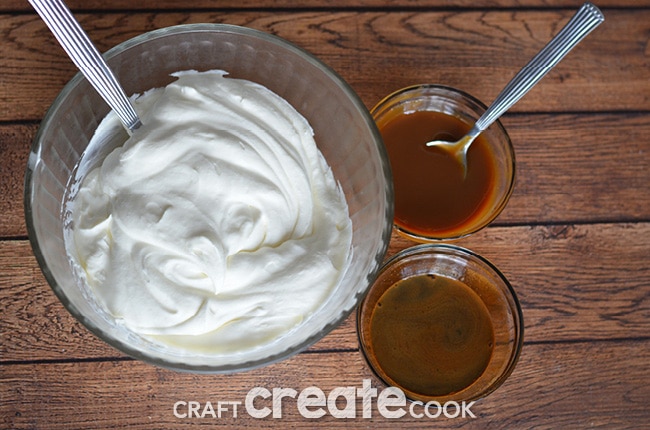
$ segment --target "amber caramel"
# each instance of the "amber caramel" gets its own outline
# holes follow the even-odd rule
[[[496,188],[497,164],[491,152],[489,143],[481,134],[470,147],[467,156],[468,167],[465,175],[461,166],[451,153],[438,147],[427,147],[426,142],[438,139],[454,141],[462,137],[470,128],[469,124],[452,115],[434,111],[421,110],[408,113],[401,112],[380,118],[377,122],[389,155],[393,175],[395,198],[395,223],[398,228],[419,236],[440,238],[462,236],[469,226],[484,217],[491,208]]]

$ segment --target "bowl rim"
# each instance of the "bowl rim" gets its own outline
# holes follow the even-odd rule
[[[461,399],[465,401],[475,401],[486,397],[500,387],[513,372],[519,360],[524,343],[524,333],[525,327],[522,307],[515,290],[510,282],[497,266],[485,257],[467,248],[452,244],[444,243],[425,243],[403,249],[387,259],[379,272],[375,281],[394,264],[411,256],[418,255],[453,254],[461,257],[465,260],[476,259],[478,263],[498,277],[506,287],[504,291],[513,302],[514,306],[512,310],[515,332],[512,353],[503,372],[485,390],[470,398]],[[385,385],[389,384],[378,372],[367,357],[365,343],[362,338],[362,313],[365,301],[370,291],[375,286],[374,281],[367,294],[357,307],[356,318],[356,328],[359,351],[372,374]],[[410,398],[407,394],[406,398],[413,402],[420,400]]]
[[[370,112],[354,89],[332,68],[307,50],[281,37],[264,31],[237,25],[217,23],[196,23],[175,25],[146,32],[117,44],[102,55],[106,61],[131,48],[151,40],[184,33],[228,33],[259,38],[295,53],[328,76],[346,95],[354,107],[361,115],[372,136],[372,140],[381,163],[379,170],[385,181],[384,194],[386,203],[383,216],[385,220],[380,239],[380,246],[376,249],[374,257],[375,263],[366,275],[367,285],[353,296],[355,305],[341,311],[337,317],[326,324],[318,331],[292,347],[262,358],[239,363],[215,366],[185,364],[180,354],[175,361],[155,356],[151,356],[108,334],[83,315],[68,298],[49,267],[42,249],[36,226],[32,206],[33,190],[33,176],[42,147],[44,130],[49,128],[58,109],[80,82],[86,79],[81,72],[76,73],[65,85],[58,94],[45,114],[32,142],[25,172],[23,200],[24,214],[29,241],[36,260],[48,284],[68,312],[93,334],[110,346],[137,360],[171,370],[196,373],[215,374],[226,374],[251,370],[282,361],[306,349],[324,337],[349,317],[365,295],[379,272],[390,242],[394,209],[392,177],[388,156],[383,141]]]

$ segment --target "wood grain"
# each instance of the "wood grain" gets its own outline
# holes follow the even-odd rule
[[[347,9],[372,8],[457,8],[461,7],[476,8],[510,8],[517,7],[540,8],[578,8],[581,3],[571,0],[413,0],[357,0],[353,2],[346,0],[267,0],[251,2],[236,0],[221,0],[217,3],[213,0],[196,0],[179,4],[178,0],[143,0],[136,3],[126,0],[113,0],[109,2],[101,0],[67,0],[66,4],[73,10],[113,10],[126,9],[130,10],[199,9],[217,8],[222,9],[249,9],[254,8],[285,9],[306,9],[310,8]],[[650,6],[649,0],[598,0],[598,7],[646,7]],[[25,0],[5,0],[0,6],[0,11],[26,11],[31,9]]]
[[[221,22],[248,26],[281,36],[309,50],[340,73],[371,107],[391,91],[412,84],[426,82],[439,83],[461,88],[489,103],[507,82],[559,29],[570,17],[572,11],[475,11],[455,10],[442,12],[415,11],[411,12],[261,12],[131,13],[79,14],[78,19],[102,52],[142,32],[181,23]],[[647,34],[650,29],[650,10],[609,10],[607,24],[597,29],[533,90],[512,109],[516,112],[647,111],[650,98],[649,48]],[[39,120],[64,84],[74,75],[74,67],[39,18],[31,15],[0,16],[0,56],[4,59],[0,66],[0,121]]]
[[[38,127],[34,124],[27,125],[20,124],[7,126],[0,125],[0,165],[0,238],[22,236],[26,235],[23,207],[24,175],[32,141]]]
[[[578,341],[644,337],[650,333],[650,268],[646,262],[650,251],[650,223],[630,224],[559,225],[555,226],[489,228],[458,243],[486,257],[501,269],[517,291],[524,313],[526,342]],[[123,355],[103,344],[72,318],[57,300],[40,273],[27,241],[7,241],[0,244],[0,300],[3,305],[2,337],[6,340],[0,344],[0,361],[28,361],[34,357],[46,360],[63,360],[114,357]],[[355,320],[353,314],[343,325],[312,347],[313,351],[356,349]],[[394,236],[389,255],[414,244]]]
[[[0,366],[0,415],[5,428],[69,428],[102,429],[118,427],[139,428],[178,428],[190,425],[224,425],[242,428],[278,427],[287,428],[364,428],[380,426],[407,428],[439,427],[444,428],[498,428],[559,427],[580,428],[605,426],[609,428],[642,428],[647,420],[647,401],[650,396],[649,378],[650,340],[541,345],[526,345],[514,372],[501,388],[470,408],[477,418],[412,418],[409,413],[398,419],[386,419],[374,408],[370,419],[362,418],[362,404],[356,402],[357,419],[337,419],[329,413],[319,419],[305,419],[297,411],[296,400],[283,399],[281,418],[254,419],[247,413],[243,403],[248,392],[255,387],[272,388],[291,388],[300,391],[310,386],[317,386],[327,394],[335,387],[361,387],[364,380],[371,375],[359,352],[327,353],[304,353],[286,361],[261,369],[234,375],[193,375],[168,371],[134,361],[61,363]],[[177,419],[172,410],[177,401],[211,402],[215,410],[219,401],[240,401],[238,418],[226,413],[220,418]],[[256,407],[272,406],[271,400],[258,399]],[[373,387],[383,388],[373,381]]]

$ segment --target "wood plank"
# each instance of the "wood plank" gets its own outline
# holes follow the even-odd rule
[[[305,9],[310,8],[347,9],[370,8],[464,8],[522,8],[521,0],[354,0],[302,0],[298,2],[294,0],[269,0],[257,1],[253,4],[239,0],[219,0],[218,9]],[[190,3],[173,0],[145,0],[135,3],[128,0],[113,0],[109,2],[102,0],[67,0],[66,4],[73,10],[118,10],[122,9],[133,10],[153,10],[180,9],[187,10],[216,8],[213,0],[195,0]],[[527,8],[577,8],[578,3],[571,0],[527,0],[523,6]],[[649,7],[649,0],[599,0],[597,3],[600,8],[613,7]],[[27,11],[31,10],[26,2],[21,0],[5,0],[0,5],[0,11]]]
[[[507,116],[501,119],[508,132],[515,148],[517,166],[515,190],[508,205],[498,219],[497,223],[575,222],[593,222],[609,220],[648,220],[650,213],[650,194],[646,191],[650,182],[650,122],[648,114],[633,114],[545,115]],[[626,142],[621,145],[621,137]]]
[[[580,428],[605,426],[609,428],[643,428],[650,416],[646,405],[650,395],[649,376],[650,340],[641,341],[525,345],[517,368],[500,389],[470,407],[476,418],[413,418],[409,412],[399,419],[384,419],[373,401],[372,417],[363,419],[361,399],[355,403],[356,419],[338,419],[330,413],[319,419],[306,419],[297,411],[297,399],[285,398],[282,402],[282,418],[254,419],[246,410],[244,403],[247,393],[254,388],[292,388],[298,392],[310,386],[316,386],[328,394],[336,387],[362,387],[363,380],[372,377],[359,352],[302,354],[291,359],[262,369],[234,375],[197,375],[167,371],[134,361],[88,362],[0,366],[0,414],[4,428],[79,428],[92,429],[120,427],[136,428],[177,428],[189,425],[228,425],[243,428],[277,427],[288,428],[359,428],[378,427],[421,428],[433,425],[442,428],[532,428]],[[211,403],[216,411],[218,402],[240,402],[237,418],[233,417],[231,409],[220,418],[175,418],[174,405],[177,401]],[[258,398],[256,408],[272,407],[272,401]],[[382,391],[383,387],[373,380],[372,385]]]
[[[218,9],[307,9],[311,8],[346,9],[381,8],[393,9],[424,8],[483,8],[487,9],[500,8],[577,8],[580,4],[570,0],[527,0],[523,6],[520,0],[360,0],[353,1],[347,0],[303,0],[299,2],[292,0],[269,0],[257,1],[253,3],[234,0],[219,0]],[[215,3],[210,0],[196,0],[190,3],[183,2],[176,0],[143,0],[137,3],[130,2],[126,0],[114,0],[110,2],[99,0],[67,0],[66,4],[73,10],[118,10],[122,9],[133,10],[154,10],[177,9],[189,10],[204,9],[215,9]],[[650,2],[646,0],[598,0],[597,5],[601,8],[613,7],[622,8],[638,8],[650,6]],[[5,0],[0,6],[0,11],[29,11],[30,9],[26,2],[18,0]]]
[[[501,269],[516,290],[523,308],[525,325],[525,339],[532,342],[571,341],[591,339],[630,338],[647,336],[650,331],[650,268],[646,262],[650,251],[650,223],[623,224],[570,225],[527,227],[492,227],[457,243],[486,257]],[[80,359],[122,356],[97,339],[71,317],[55,297],[42,276],[26,241],[0,241],[0,301],[3,305],[3,319],[1,327],[0,360],[4,361]],[[355,319],[353,315],[338,328],[312,347],[312,351],[356,349]],[[414,244],[394,236],[389,255]]]
[[[414,83],[433,82],[458,87],[489,103],[507,82],[558,30],[572,14],[572,10],[494,11],[416,11],[407,12],[338,12],[232,11],[181,13],[108,13],[99,15],[79,14],[78,18],[102,52],[113,46],[142,32],[179,23],[220,22],[249,26],[281,36],[309,50],[339,72],[370,106],[392,91]],[[647,34],[650,29],[650,10],[608,10],[608,22],[593,33],[512,110],[520,112],[647,110],[650,97],[650,70],[647,60],[649,49]],[[0,15],[0,77],[0,121],[39,120],[64,85],[74,74],[75,68],[38,17],[29,15]]]
[[[0,158],[1,162],[0,167],[0,237],[9,237],[24,236],[26,232],[23,207],[24,177],[31,144],[38,127],[34,124],[30,125],[19,124],[10,126],[0,125]]]
[[[506,275],[517,293],[523,307],[526,332],[525,337],[532,341],[618,338],[632,336],[646,336],[650,331],[650,267],[647,262],[650,251],[650,223],[627,224],[561,225],[508,228],[489,228],[457,243],[471,249],[490,260]],[[397,246],[409,243],[395,240]]]
[[[516,150],[517,176],[515,190],[507,207],[497,220],[498,225],[513,224],[559,222],[598,222],[616,220],[650,220],[650,193],[644,191],[650,183],[650,159],[647,155],[650,151],[650,122],[647,114],[622,114],[556,115],[511,115],[503,118]],[[26,235],[23,212],[23,191],[24,171],[32,139],[38,128],[34,125],[0,125],[0,157],[5,161],[0,168],[0,237],[18,237]],[[599,132],[603,124],[607,124],[608,133]],[[625,144],[620,144],[623,136],[626,140]]]

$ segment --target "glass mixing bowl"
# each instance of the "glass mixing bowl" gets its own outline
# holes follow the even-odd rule
[[[352,260],[349,268],[330,295],[315,312],[297,327],[259,350],[234,354],[214,354],[162,347],[124,328],[99,306],[88,287],[76,272],[66,251],[65,238],[70,226],[66,219],[64,204],[74,170],[101,120],[108,114],[109,108],[80,73],[66,85],[47,113],[33,142],[25,177],[25,217],[32,248],[46,279],[67,310],[98,337],[132,357],[164,367],[197,372],[234,372],[262,366],[291,356],[319,340],[346,318],[363,296],[379,269],[390,239],[393,214],[393,192],[389,164],[380,135],[370,114],[360,99],[342,78],[311,54],[278,37],[248,28],[219,24],[196,24],[178,26],[152,31],[129,40],[108,51],[104,56],[127,94],[141,93],[151,88],[165,86],[174,80],[170,73],[192,69],[200,71],[219,69],[227,71],[231,77],[257,82],[278,94],[294,106],[311,123],[317,144],[330,166],[346,197],[352,224]],[[96,156],[98,161],[113,149],[108,143]]]

